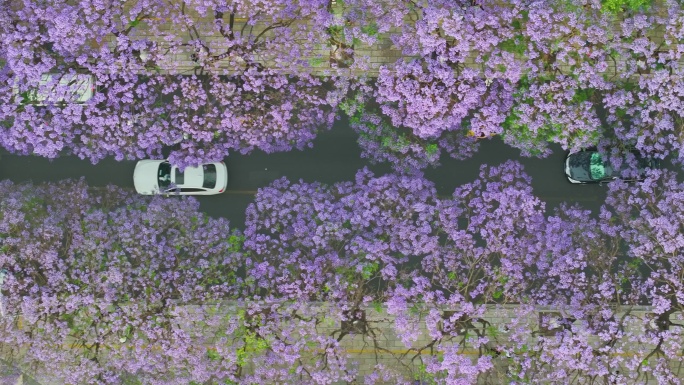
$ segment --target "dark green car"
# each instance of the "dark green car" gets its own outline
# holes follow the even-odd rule
[[[568,154],[565,163],[565,172],[567,177],[570,182],[576,184],[601,183],[607,183],[619,179],[629,182],[633,182],[643,180],[647,169],[660,167],[660,161],[656,159],[642,157],[637,151],[631,151],[637,162],[637,172],[628,177],[623,176],[623,171],[630,170],[627,153],[619,169],[615,169],[608,160],[599,152],[595,149],[590,150],[585,150]]]

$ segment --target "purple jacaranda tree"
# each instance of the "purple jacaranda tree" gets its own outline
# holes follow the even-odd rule
[[[339,183],[332,186],[301,182],[293,184],[285,179],[278,180],[268,187],[260,190],[254,203],[248,208],[244,243],[248,264],[248,276],[254,280],[254,295],[265,301],[277,299],[293,301],[290,307],[298,307],[294,322],[310,321],[310,333],[315,330],[319,337],[312,341],[319,350],[307,366],[303,360],[297,370],[299,381],[318,383],[313,369],[337,370],[328,374],[329,378],[354,378],[352,369],[335,367],[347,361],[354,367],[353,360],[342,348],[351,341],[360,341],[386,353],[391,352],[381,344],[385,336],[378,326],[387,320],[370,316],[367,309],[377,308],[386,299],[387,289],[400,281],[410,267],[418,263],[417,258],[433,251],[438,245],[434,229],[436,193],[433,185],[421,177],[389,175],[377,177],[365,169],[358,172],[354,182]],[[315,313],[307,303],[325,303]]]
[[[619,182],[612,186],[607,204],[599,217],[580,207],[563,205],[547,218],[543,216],[544,204],[532,194],[528,178],[518,163],[508,162],[496,167],[484,167],[478,181],[456,188],[453,200],[441,200],[437,207],[442,248],[422,258],[422,267],[392,289],[385,306],[394,319],[397,336],[424,366],[420,377],[442,383],[475,382],[496,384],[503,381],[583,383],[600,377],[601,381],[636,384],[653,377],[664,384],[682,376],[670,359],[681,346],[681,308],[678,304],[681,278],[677,247],[682,227],[678,212],[667,208],[680,206],[681,185],[670,172],[656,172],[635,188]],[[497,310],[513,319],[503,325],[491,325],[483,315]],[[426,343],[419,339],[422,324],[431,338]],[[644,305],[652,309],[650,314],[640,310]],[[630,250],[643,250],[639,258]],[[660,258],[653,250],[666,251]],[[472,349],[480,352],[472,358]]]
[[[681,143],[681,112],[679,53],[676,47],[682,28],[681,6],[673,2],[633,9],[618,16],[605,10],[600,0],[578,0],[554,2],[494,1],[453,3],[449,6],[428,1],[403,12],[400,6],[386,15],[403,14],[404,24],[392,18],[383,21],[384,29],[399,28],[391,36],[394,43],[408,56],[391,65],[382,66],[373,91],[364,98],[379,102],[379,107],[364,102],[361,111],[351,108],[366,156],[397,164],[402,171],[407,163],[420,167],[437,164],[440,153],[467,158],[476,148],[466,135],[484,138],[500,134],[506,143],[521,149],[525,156],[547,156],[550,152],[549,143],[557,143],[569,151],[596,145],[602,137],[633,146],[643,153],[663,157],[670,153],[678,154]],[[456,136],[449,142],[440,141],[450,136]]]
[[[595,36],[606,32],[607,17],[593,15],[589,12],[577,14],[549,2],[526,3],[519,1],[505,2],[482,1],[454,7],[429,6],[420,9],[418,22],[405,23],[401,34],[394,36],[394,41],[406,54],[419,57],[409,62],[399,61],[394,65],[382,68],[374,96],[381,104],[382,112],[396,125],[402,124],[411,129],[419,140],[438,137],[456,131],[484,138],[502,134],[506,142],[523,150],[523,154],[546,155],[548,142],[559,142],[566,148],[579,148],[595,141],[600,123],[590,103],[580,100],[588,91],[584,90],[589,79],[574,68],[588,72],[587,66],[566,57],[569,50],[576,58],[576,41],[596,41]],[[581,23],[595,26],[587,30],[578,28]],[[585,39],[577,34],[588,34]]]
[[[441,155],[446,154],[454,158],[465,159],[474,154],[478,147],[476,139],[461,131],[456,131],[442,137],[423,140],[417,138],[410,130],[392,126],[387,118],[367,107],[368,103],[360,90],[352,97],[348,98],[341,103],[340,108],[349,116],[350,126],[358,135],[358,143],[362,150],[361,156],[368,159],[372,163],[388,162],[396,172],[408,174],[416,173],[429,166],[438,166]]]
[[[346,112],[353,117],[352,127],[359,133],[364,155],[378,161],[389,161],[399,171],[437,165],[442,154],[461,159],[471,156],[477,148],[476,137],[481,134],[485,136],[499,132],[512,96],[511,83],[497,79],[491,82],[483,77],[478,70],[465,67],[469,53],[492,46],[491,37],[499,31],[505,35],[507,30],[493,20],[480,32],[460,22],[465,11],[471,23],[477,23],[478,17],[462,9],[463,4],[456,2],[430,2],[425,6],[406,2],[404,6],[395,8],[383,25],[383,29],[400,28],[402,33],[391,35],[394,44],[403,49],[403,55],[419,58],[408,60],[400,59],[394,65],[381,67],[371,95],[365,95],[380,105],[365,103],[354,100]],[[447,34],[460,34],[467,37],[461,43],[452,36],[444,36],[441,25]],[[402,18],[396,17],[402,8],[404,10]],[[456,26],[450,15],[459,19]],[[406,23],[397,25],[398,18]]]
[[[515,378],[535,383],[553,382],[565,376],[572,378],[566,383],[582,383],[591,378],[600,378],[604,381],[626,381],[626,371],[615,352],[631,350],[625,331],[634,318],[630,313],[635,303],[633,296],[624,292],[625,285],[621,277],[632,277],[633,269],[621,261],[620,239],[591,212],[576,205],[561,205],[532,236],[533,247],[527,253],[527,277],[524,297],[526,306],[517,309],[518,317],[508,325],[508,342],[503,349]],[[530,324],[529,320],[536,318],[537,324]],[[550,364],[546,357],[554,357]]]
[[[544,223],[544,204],[532,194],[530,180],[519,163],[510,161],[495,167],[483,166],[477,181],[456,188],[452,199],[442,199],[437,207],[440,247],[421,259],[421,268],[414,271],[409,279],[396,286],[386,304],[388,312],[395,317],[397,334],[408,349],[413,360],[425,365],[425,376],[441,383],[473,383],[494,371],[493,351],[498,347],[497,328],[483,317],[490,305],[503,305],[509,303],[520,303],[528,285],[527,258],[535,248],[534,235]],[[428,333],[427,342],[419,342],[421,323]],[[480,354],[473,360],[468,351],[475,348]],[[442,351],[444,355],[436,356],[433,351]]]
[[[550,310],[542,314],[534,307],[519,309],[520,317],[510,324],[509,345],[504,348],[516,376],[531,383],[549,383],[565,378],[564,383],[582,383],[599,378],[605,382],[635,384],[653,380],[659,383],[679,383],[682,374],[679,368],[671,365],[671,358],[681,349],[683,324],[681,313],[681,237],[682,221],[679,211],[683,187],[671,171],[651,171],[644,182],[632,185],[621,182],[611,183],[607,200],[600,213],[593,213],[578,206],[563,205],[547,218],[543,230],[536,233],[536,250],[530,254],[532,262],[526,303],[545,307]],[[525,318],[538,317],[539,324],[531,327]]]
[[[181,166],[222,158],[231,151],[249,152],[257,148],[267,152],[301,149],[310,145],[317,132],[329,128],[334,118],[334,108],[344,90],[344,83],[323,87],[335,78],[314,76],[306,71],[315,46],[326,40],[325,27],[333,22],[325,0],[299,0],[258,3],[243,1],[208,5],[204,2],[188,0],[169,5],[158,0],[134,5],[118,3],[105,6],[91,2],[31,2],[9,5],[3,15],[7,22],[0,27],[3,50],[3,72],[7,77],[0,90],[5,101],[0,119],[3,123],[2,146],[13,152],[55,157],[62,153],[70,153],[96,161],[108,156],[122,158],[160,157],[162,146],[183,142],[171,153],[170,160]],[[98,92],[84,104],[58,102],[40,106],[28,100],[27,93],[37,88],[47,88],[55,85],[40,85],[41,75],[47,73],[79,73],[93,76]]]
[[[624,279],[635,299],[652,307],[652,313],[642,318],[640,324],[645,333],[630,337],[630,341],[641,348],[638,355],[632,356],[625,364],[635,378],[653,377],[664,383],[680,376],[678,369],[668,365],[668,360],[675,354],[681,351],[684,332],[684,320],[681,313],[684,308],[684,239],[683,234],[684,224],[681,210],[684,197],[684,184],[678,182],[675,172],[663,170],[652,170],[645,181],[635,186],[630,186],[622,182],[611,184],[605,206],[600,214],[625,242],[625,262],[633,268],[634,274]]]
[[[668,0],[666,8],[656,9],[647,14],[635,14],[621,21],[611,48],[617,58],[617,69],[615,73],[619,80],[619,85],[603,98],[611,128],[618,139],[635,145],[638,150],[662,158],[672,153],[677,162],[682,163],[682,150],[683,136],[681,115],[683,98],[680,92],[684,74],[680,62],[682,53],[677,48],[676,42],[680,40],[682,35],[684,15],[681,5]]]
[[[100,190],[89,189],[83,181],[69,181],[48,185],[17,185],[5,180],[0,185],[3,198],[0,204],[0,268],[3,273],[0,345],[3,356],[65,383],[120,383],[128,376],[135,376],[149,384],[186,384],[190,381],[204,382],[213,379],[229,379],[238,359],[235,352],[222,350],[207,337],[212,327],[228,334],[234,328],[221,309],[219,299],[235,298],[240,281],[238,276],[240,235],[230,231],[227,221],[208,217],[198,212],[198,203],[190,199],[145,199],[113,187]]]

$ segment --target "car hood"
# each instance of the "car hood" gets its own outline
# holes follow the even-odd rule
[[[134,186],[137,193],[148,195],[158,193],[159,188],[157,182],[157,174],[160,164],[164,161],[150,160],[141,160],[136,165],[134,172]]]

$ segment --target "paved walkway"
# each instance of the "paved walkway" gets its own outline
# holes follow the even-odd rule
[[[429,355],[438,356],[440,352],[425,348],[432,341],[424,321],[429,309],[418,306],[416,311],[421,311],[423,321],[416,324],[417,338],[408,348],[395,334],[395,318],[381,308],[370,307],[364,309],[364,319],[369,331],[363,335],[348,335],[340,342],[340,346],[349,357],[349,361],[357,365],[361,376],[371,373],[378,363],[396,369],[406,377],[419,372],[420,360],[411,358]],[[481,319],[487,321],[456,322],[455,326],[459,335],[473,334],[475,329],[487,335],[490,349],[499,346],[514,346],[519,343],[508,340],[508,335],[510,330],[522,325],[528,325],[530,332],[527,343],[529,347],[538,344],[538,336],[553,336],[563,328],[552,321],[556,317],[572,324],[577,328],[579,336],[587,336],[582,321],[563,319],[558,309],[542,307],[522,313],[517,305],[492,305],[487,308]],[[623,315],[630,315],[624,325],[627,336],[623,339],[618,339],[616,347],[609,355],[628,358],[643,357],[655,346],[645,344],[639,345],[630,345],[629,335],[639,335],[645,332],[643,320],[653,316],[652,308],[636,306],[625,310],[616,309],[615,319],[623,319]],[[24,375],[16,368],[11,368],[4,377],[0,360],[0,384],[15,385],[23,384],[34,385],[57,385],[48,378],[40,377],[40,384]],[[487,373],[486,378],[506,378],[506,371],[510,362],[506,356],[493,359],[494,368]],[[316,334],[327,335],[346,327],[338,321],[316,325]],[[459,350],[461,354],[475,359],[485,353],[465,340]],[[222,311],[235,317],[239,317],[239,310],[243,308],[233,301],[227,301],[222,306]],[[680,368],[681,355],[670,359],[669,363],[674,374],[684,379],[684,368]],[[311,307],[324,314],[327,305],[322,302],[312,302]],[[588,336],[588,344],[599,345],[599,336]],[[197,343],[205,345],[206,349],[212,350],[216,347],[206,339]],[[441,316],[447,319],[454,315],[454,311],[445,310]],[[656,383],[655,379],[641,378],[642,384]],[[121,348],[117,341],[110,341],[106,345]],[[444,341],[443,346],[458,343],[459,337],[452,342]],[[674,314],[669,317],[675,323],[680,314]],[[192,313],[195,306],[187,305],[185,310]],[[73,345],[68,344],[63,348],[74,351]],[[207,335],[211,335],[213,331],[207,329]],[[356,328],[347,324],[348,328]],[[518,354],[528,354],[522,351]],[[630,370],[625,367],[622,371]]]
[[[391,35],[400,32],[396,29],[377,35],[377,40],[373,45],[368,45],[362,42],[358,42],[353,46],[355,58],[365,58],[370,64],[370,70],[353,70],[350,74],[359,75],[377,76],[380,66],[385,65],[392,66],[399,58],[410,59],[391,40]],[[334,56],[335,47],[331,45],[324,39],[315,43],[316,48],[312,55],[304,58],[311,67],[309,71],[318,74],[325,74],[331,71],[331,56]],[[189,49],[168,55],[168,62],[176,64],[181,71],[191,71],[198,65],[192,60],[193,50]],[[156,18],[147,22],[141,21],[137,28],[141,31],[138,35],[156,40],[163,44],[163,39],[155,34],[145,35],[145,27],[148,22],[161,23],[161,31],[178,30],[178,25],[173,23],[170,15],[168,19],[160,19]],[[213,25],[214,18],[211,12],[204,16],[188,11],[187,15],[198,24]],[[233,30],[238,31],[249,21],[242,15],[236,15]],[[217,42],[226,39],[222,36],[216,33],[212,35],[204,35],[202,40],[208,42]],[[254,27],[252,36],[260,33],[268,26],[258,23]],[[303,25],[307,25],[308,21],[294,21],[290,28],[296,28]],[[465,60],[465,66],[476,66],[474,56]],[[267,31],[266,35],[279,33],[284,26]],[[226,60],[222,60],[220,68],[230,68]],[[342,4],[333,5],[333,10],[341,11]],[[183,32],[185,41],[190,39],[190,32]],[[222,19],[227,23],[229,15],[225,14]],[[662,41],[662,38],[651,36],[656,41]],[[261,63],[270,66],[267,62]]]

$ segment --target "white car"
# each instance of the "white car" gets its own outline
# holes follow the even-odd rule
[[[226,190],[228,179],[227,166],[222,162],[205,163],[197,167],[187,167],[182,173],[179,168],[172,165],[166,160],[141,160],[136,165],[134,172],[134,186],[137,193],[145,195],[163,194],[168,195],[212,195],[221,193]]]

